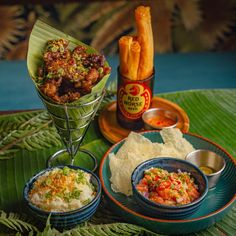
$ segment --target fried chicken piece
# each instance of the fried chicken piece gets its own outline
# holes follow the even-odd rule
[[[40,87],[40,90],[46,95],[59,103],[73,102],[74,101],[78,99],[81,95],[79,91],[73,85],[73,83],[72,83],[67,80],[60,78],[62,79],[57,80],[53,79],[48,80],[45,84]]]
[[[51,62],[57,59],[69,59],[71,55],[70,50],[67,48],[69,43],[67,42],[69,41],[62,39],[58,39],[60,40],[51,40],[47,42],[46,49],[43,56],[44,61],[46,65]]]
[[[92,85],[92,81],[88,80],[83,80],[81,83],[80,91],[84,94],[87,94],[91,92],[93,84]]]
[[[66,94],[64,94],[64,95],[60,97],[60,103],[65,103],[72,102],[80,98],[81,96],[82,95],[78,92],[70,92]]]
[[[64,53],[65,49],[67,49],[69,44],[69,42],[67,40],[63,39],[59,39],[55,40],[50,40],[47,42],[46,49],[45,51],[50,52],[57,52]]]
[[[68,45],[68,41],[63,39],[53,40],[48,41],[43,57],[44,62],[42,66],[39,67],[38,72],[38,77],[37,79],[41,85],[40,90],[47,96],[59,103],[63,103],[72,102],[78,99],[82,95],[87,94],[91,92],[93,86],[97,84],[103,76],[109,73],[111,69],[105,65],[105,57],[102,55],[93,54],[89,54],[84,46],[79,45],[72,51],[69,50]]]
[[[57,80],[53,79],[51,80],[49,80],[45,82],[41,87],[40,85],[40,90],[46,95],[51,98],[57,101],[58,101],[59,97],[58,99],[58,89],[61,84],[62,80],[62,79]]]
[[[95,81],[97,81],[99,77],[99,73],[98,70],[97,70],[93,68],[93,69],[90,70],[86,77],[87,82],[89,79],[92,83],[93,84],[97,82]]]

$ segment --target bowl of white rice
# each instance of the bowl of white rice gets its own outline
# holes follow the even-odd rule
[[[40,172],[31,178],[26,184],[23,191],[24,199],[30,212],[40,221],[45,223],[50,215],[50,222],[53,227],[59,229],[69,229],[89,219],[95,212],[100,202],[101,196],[101,184],[99,178],[92,172],[80,167],[67,165],[69,166],[60,166],[48,168]]]

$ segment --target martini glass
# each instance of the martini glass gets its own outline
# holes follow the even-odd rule
[[[52,162],[64,153],[68,153],[70,158],[70,164],[73,166],[76,155],[78,151],[82,152],[86,154],[92,158],[94,167],[92,168],[94,172],[98,167],[97,160],[93,153],[87,150],[80,148],[80,146],[85,136],[91,122],[94,118],[103,98],[105,94],[105,89],[101,92],[95,93],[90,96],[88,100],[82,102],[75,105],[61,104],[57,104],[47,99],[38,91],[38,94],[48,112],[49,112],[50,116],[65,147],[64,149],[59,150],[50,157],[47,162],[47,166],[50,167],[52,164]]]

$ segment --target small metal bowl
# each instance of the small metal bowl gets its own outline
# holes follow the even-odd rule
[[[220,176],[224,169],[226,164],[225,165],[225,160],[219,155],[212,151],[199,149],[194,151],[190,153],[186,156],[186,160],[194,164],[201,169],[206,176],[207,176],[208,182],[208,187],[210,188],[214,188],[219,180]],[[207,173],[206,170],[211,170],[212,173]]]
[[[143,113],[142,117],[144,124],[144,128],[148,130],[156,129],[160,130],[164,128],[175,128],[178,122],[178,118],[177,114],[169,110],[161,109],[163,108],[152,108],[150,109],[149,109]],[[169,119],[173,121],[173,124],[167,126],[165,125],[160,123],[160,124],[151,123],[150,121],[151,121],[156,118],[160,118],[158,119],[162,120],[166,118]]]

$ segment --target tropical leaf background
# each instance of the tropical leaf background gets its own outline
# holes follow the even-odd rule
[[[155,49],[157,53],[176,52],[215,51],[226,50],[236,50],[236,0],[161,0],[134,0],[130,1],[126,0],[99,0],[87,1],[69,1],[69,4],[59,0],[52,3],[45,1],[33,1],[41,4],[31,4],[31,1],[27,1],[27,4],[7,5],[0,5],[0,13],[1,17],[0,26],[0,59],[25,59],[28,43],[28,39],[33,25],[38,18],[42,18],[53,26],[62,30],[65,32],[107,54],[112,54],[117,52],[117,39],[124,34],[135,34],[134,18],[133,16],[135,7],[142,4],[151,6],[153,30],[154,34]],[[18,3],[22,1],[15,1]]]

